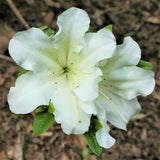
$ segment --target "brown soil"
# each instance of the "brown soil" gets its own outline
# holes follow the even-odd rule
[[[99,158],[90,151],[88,159],[91,160],[160,160],[160,76],[160,4],[159,0],[109,0],[80,0],[78,1],[70,0],[14,0],[15,4],[30,26],[39,27],[46,24],[57,31],[56,20],[58,15],[68,8],[75,6],[83,9],[87,11],[91,19],[91,24],[95,31],[109,24],[114,24],[114,32],[120,44],[125,36],[132,36],[139,44],[142,50],[142,58],[153,63],[156,76],[156,88],[152,95],[145,97],[140,97],[139,99],[142,106],[142,111],[131,120],[127,132],[112,127],[111,133],[117,140],[116,144],[110,149],[104,149],[102,154]],[[8,106],[6,97],[9,89],[11,87],[17,76],[19,67],[15,64],[0,58],[0,160],[78,160],[82,159],[82,150],[86,145],[83,136],[78,136],[72,135],[68,136],[63,133],[59,125],[55,124],[45,133],[39,137],[34,137],[32,127],[34,113],[26,115],[21,115],[17,117],[11,113]],[[8,42],[12,35],[18,31],[25,29],[11,10],[6,1],[0,0],[0,54],[3,55],[9,56],[7,48],[8,46]]]

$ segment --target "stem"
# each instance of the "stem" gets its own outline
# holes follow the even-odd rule
[[[13,58],[7,57],[9,56],[1,55],[0,53],[0,59],[2,59],[10,62],[15,63],[12,59]]]
[[[12,0],[6,0],[8,3],[10,7],[20,21],[26,29],[29,29],[31,27],[29,25],[23,17],[19,11],[16,7]]]

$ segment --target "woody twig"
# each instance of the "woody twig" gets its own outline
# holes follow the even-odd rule
[[[19,20],[27,30],[28,29],[31,27],[29,25],[23,17],[19,11],[16,7],[12,0],[6,0],[8,3],[10,7],[15,14]]]

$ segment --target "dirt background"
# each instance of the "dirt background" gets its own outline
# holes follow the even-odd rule
[[[56,20],[58,15],[68,8],[75,6],[83,9],[87,11],[91,20],[91,24],[95,31],[109,24],[114,24],[114,33],[117,39],[117,43],[122,43],[124,36],[132,36],[139,44],[142,50],[142,59],[153,62],[156,81],[156,88],[152,95],[145,97],[140,97],[139,100],[142,106],[142,111],[138,114],[130,121],[127,132],[112,127],[111,135],[117,139],[116,144],[109,150],[104,149],[102,155],[99,157],[95,156],[90,150],[88,158],[90,160],[160,160],[160,76],[160,1],[158,0],[78,0],[76,1],[70,0],[14,0],[14,2],[17,7],[30,26],[39,27],[43,25],[47,25],[57,31]],[[26,115],[15,116],[10,111],[8,106],[6,97],[9,89],[12,85],[16,78],[18,73],[19,67],[15,64],[1,57],[0,62],[0,160],[78,160],[82,159],[82,150],[86,145],[83,136],[65,135],[58,124],[54,124],[46,133],[39,137],[34,137],[32,127],[34,113]],[[18,31],[25,30],[24,26],[20,22],[10,8],[5,0],[0,0],[0,55],[10,56],[9,55],[7,50],[9,38]]]

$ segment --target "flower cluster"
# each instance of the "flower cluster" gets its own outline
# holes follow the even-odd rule
[[[109,29],[104,28],[95,33],[96,32],[88,32],[90,20],[86,12],[81,9],[75,8],[71,8],[59,15],[57,25],[58,23],[59,30],[55,35],[47,36],[40,28],[32,28],[26,31],[20,32],[14,35],[9,44],[9,53],[16,63],[27,71],[16,80],[14,87],[11,87],[8,96],[8,100],[11,111],[17,114],[26,114],[31,112],[41,105],[48,105],[50,101],[54,106],[55,110],[53,112],[56,122],[61,124],[62,130],[67,134],[85,134],[89,129],[91,121],[91,116],[96,116],[103,127],[96,131],[96,138],[98,143],[101,147],[108,148],[112,146],[116,141],[109,134],[109,127],[106,122],[109,122],[118,128],[126,130],[126,125],[133,115],[140,111],[140,106],[137,100],[137,96],[141,95],[146,96],[152,92],[155,84],[153,71],[143,69],[137,66],[141,57],[141,52],[138,44],[130,37],[126,37],[122,45],[116,45],[115,37]]]

